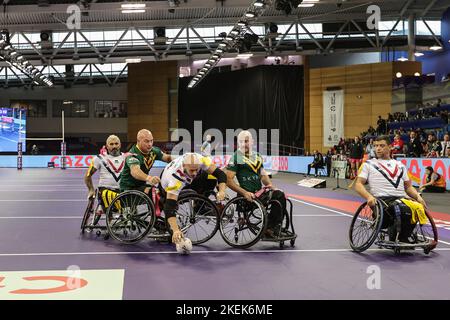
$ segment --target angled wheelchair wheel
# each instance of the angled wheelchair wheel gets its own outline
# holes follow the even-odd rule
[[[242,248],[247,248],[252,246],[260,240],[263,232],[266,228],[267,220],[266,210],[259,200],[254,200],[253,202],[249,202],[243,197],[236,197],[228,202],[222,210],[220,221],[220,232],[222,237],[227,244],[233,247]]]
[[[371,246],[377,237],[382,225],[383,215],[383,208],[381,203],[378,199],[375,207],[372,208],[365,202],[358,208],[352,220],[349,232],[350,247],[357,252],[363,252]]]
[[[135,190],[130,190],[119,194],[110,204],[107,210],[106,217],[106,223],[108,232],[111,237],[121,242],[129,244],[137,242],[146,236],[151,229],[152,229],[155,222],[155,211],[153,203],[145,193]]]
[[[84,234],[86,228],[88,223],[89,219],[93,213],[93,211],[95,203],[95,198],[89,198],[87,207],[86,208],[85,213],[84,213],[81,225],[81,233]]]
[[[179,226],[185,236],[191,240],[194,245],[203,243],[211,239],[216,233],[219,227],[219,213],[214,203],[209,199],[201,195],[194,193],[187,193],[180,195],[180,196],[177,202],[177,207],[178,207],[176,215]]]
[[[426,209],[425,211],[428,221],[428,223],[421,225],[418,222],[412,232],[412,237],[418,245],[424,245],[424,253],[427,254],[437,246],[438,242],[438,234],[436,226],[432,217]]]

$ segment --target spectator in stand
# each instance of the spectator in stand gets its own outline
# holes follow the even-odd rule
[[[440,117],[444,122],[446,125],[448,122],[448,111],[446,110],[442,110],[444,111],[441,111],[439,115]]]
[[[450,142],[449,133],[446,133],[443,138],[443,141],[441,141],[441,152],[440,156],[445,158],[450,157]]]
[[[398,154],[404,154],[404,143],[402,139],[401,138],[400,134],[396,134],[394,137],[394,141],[391,144],[391,156],[393,157]]]
[[[439,141],[438,142],[434,133],[430,133],[428,136],[428,140],[426,146],[426,157],[429,158],[434,158],[439,156],[441,151],[441,145]]]
[[[380,135],[385,134],[386,132],[386,121],[379,116],[378,115],[377,126],[377,134]]]
[[[407,153],[409,157],[419,157],[422,155],[423,151],[422,144],[415,131],[411,131],[410,134],[410,140],[408,144],[407,145]]]
[[[438,98],[440,99],[437,100],[436,107],[440,107],[442,104],[442,99]]]
[[[375,150],[375,148],[373,144],[373,138],[371,138],[367,145],[365,151],[367,155],[368,153],[368,159],[371,159],[376,157]]]
[[[388,115],[388,119],[387,122],[394,122],[395,119],[394,119],[393,115],[389,113]]]
[[[362,161],[364,154],[364,147],[358,136],[355,136],[354,141],[350,146],[350,160],[352,173],[352,177],[350,178],[354,178],[357,176],[357,172]]]

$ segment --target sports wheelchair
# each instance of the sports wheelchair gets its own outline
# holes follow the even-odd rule
[[[117,195],[112,201],[106,211],[106,227],[108,231],[108,235],[120,242],[129,244],[138,242],[146,237],[169,242],[171,241],[171,235],[165,221],[161,216],[162,201],[159,198],[159,193],[153,186],[151,189],[151,198],[143,192],[136,190],[128,190]],[[177,209],[176,216],[178,224],[183,234],[191,240],[193,245],[204,243],[213,237],[219,228],[219,212],[216,206],[210,199],[191,190],[184,190],[180,193],[177,203]]]
[[[293,204],[287,197],[285,202],[290,205],[288,212],[285,212],[283,217],[282,226],[274,238],[265,238],[263,235],[267,227],[268,217],[270,212],[274,206],[282,207],[281,203],[276,200],[270,200],[265,203],[257,198],[251,202],[247,201],[243,196],[237,196],[229,201],[224,207],[221,213],[220,220],[220,232],[223,239],[228,245],[238,248],[248,248],[254,245],[260,240],[265,241],[278,242],[280,247],[283,248],[285,241],[289,241],[292,248],[295,244],[296,236],[293,224],[292,214]],[[272,192],[268,189],[264,189],[264,192]],[[280,233],[284,233],[283,237]]]
[[[88,199],[88,204],[82,219],[81,228],[81,233],[85,235],[85,232],[93,232],[91,231],[96,230],[97,237],[101,235],[101,230],[106,230],[106,225],[99,225],[100,220],[106,211],[106,209],[100,199],[101,195],[98,188],[95,190],[94,197]],[[108,191],[114,194],[116,194],[112,191]]]
[[[425,225],[418,222],[414,225],[410,223],[404,215],[400,213],[393,216],[388,211],[388,205],[383,199],[377,199],[375,207],[371,207],[365,202],[358,208],[352,220],[349,231],[350,247],[357,252],[362,252],[368,249],[374,243],[380,248],[392,249],[397,255],[403,250],[418,248],[422,248],[425,254],[429,254],[437,245],[438,241],[438,235],[436,226],[433,219],[425,208],[425,213],[428,221]],[[401,232],[401,227],[406,229],[408,242],[400,241],[399,236]]]

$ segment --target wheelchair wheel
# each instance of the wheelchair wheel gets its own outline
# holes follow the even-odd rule
[[[429,244],[424,249],[424,253],[427,254],[437,246],[438,240],[438,234],[436,226],[433,219],[427,210],[424,211],[428,219],[429,224],[425,224],[421,225],[417,223],[412,233],[412,236],[416,242],[416,243],[421,244]]]
[[[266,216],[266,210],[259,200],[254,200],[253,202],[249,202],[243,197],[236,197],[228,202],[223,209],[220,220],[220,232],[225,242],[232,247],[242,248],[246,248],[250,247],[259,241],[263,232],[266,228],[267,221]]]
[[[198,194],[186,193],[185,195],[181,195],[177,202],[178,209],[176,215],[178,224],[185,236],[191,240],[194,245],[203,243],[211,239],[216,233],[219,227],[219,213],[217,208],[211,200]]]
[[[106,217],[106,223],[108,232],[111,237],[121,242],[129,244],[134,243],[144,238],[153,227],[155,220],[155,211],[153,203],[145,193],[135,190],[130,190],[119,194],[119,195],[114,198],[107,210]]]
[[[380,231],[382,225],[383,215],[383,211],[381,202],[377,200],[376,206],[372,208],[365,202],[358,208],[352,220],[349,232],[350,245],[353,250],[357,252],[362,252],[369,248],[375,240],[377,236]]]
[[[90,217],[93,212],[95,202],[95,198],[89,198],[87,207],[84,214],[81,225],[81,233],[84,234],[87,223]]]

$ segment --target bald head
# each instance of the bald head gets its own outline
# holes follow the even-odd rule
[[[200,169],[201,162],[195,153],[186,153],[183,157],[183,168],[185,173],[192,178],[196,177]]]
[[[153,146],[153,138],[152,134],[149,130],[145,129],[141,129],[137,134],[137,145],[141,152],[146,153],[150,152]]]
[[[250,132],[251,131],[245,130],[240,132],[237,138],[238,142],[238,147],[241,152],[248,153],[251,151],[253,143],[253,138]]]

